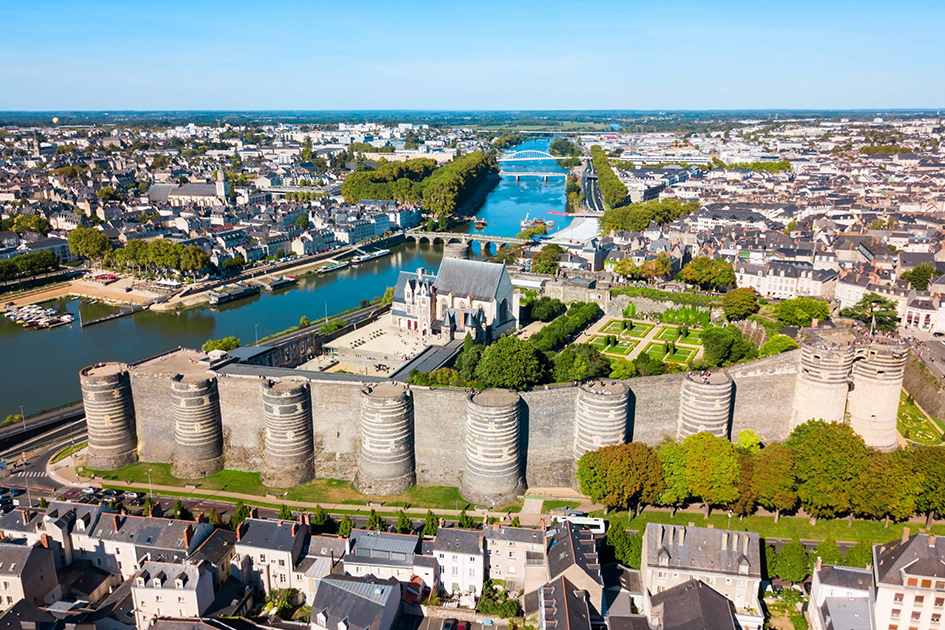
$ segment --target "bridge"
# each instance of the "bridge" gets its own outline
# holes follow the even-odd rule
[[[579,157],[582,159],[590,159],[586,156],[555,156],[545,151],[533,150],[523,150],[521,151],[510,151],[502,152],[497,158],[498,162],[530,161],[541,160],[557,160],[566,159],[570,157]]]
[[[539,177],[546,181],[550,178],[557,177],[567,178],[568,174],[567,172],[526,172],[504,171],[500,171],[499,174],[502,177],[513,177],[517,181],[522,177]]]
[[[491,236],[483,234],[467,233],[439,232],[413,231],[406,234],[406,239],[411,239],[416,244],[427,242],[433,244],[440,243],[444,245],[459,243],[469,246],[475,243],[479,244],[483,252],[496,252],[503,247],[526,244],[528,241],[524,239],[505,237]]]

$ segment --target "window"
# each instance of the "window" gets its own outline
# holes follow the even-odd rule
[[[281,568],[281,566],[285,566],[285,562],[284,559],[280,559],[278,562],[278,564]]]
[[[266,555],[262,554],[260,556],[260,562],[265,562],[265,556]]]
[[[509,553],[509,557],[510,559],[514,559],[515,557],[515,553],[514,551],[510,551]]]
[[[914,605],[916,605],[920,606],[924,604],[924,596],[920,595],[916,595],[914,599]]]
[[[4,581],[3,584],[3,589],[6,590],[10,590],[11,586],[10,587],[10,582],[6,581]]]
[[[658,578],[661,579],[665,579],[668,573],[661,571],[659,572],[658,573]]]
[[[471,577],[475,577],[476,574],[475,567],[470,567],[469,570],[469,576]]]
[[[894,600],[892,600],[896,603],[900,603],[903,602],[904,596],[902,593],[896,593],[894,596]]]
[[[280,582],[284,584],[287,581],[286,576],[285,574],[280,574]]]
[[[936,581],[935,584],[935,589],[938,590],[945,590],[945,582],[940,581]]]
[[[888,628],[888,630],[898,630],[898,626],[893,624],[890,624]]]
[[[931,588],[932,584],[932,580],[928,579],[922,579],[921,582],[921,587],[924,588]]]
[[[935,608],[941,608],[945,607],[945,598],[940,597],[936,597],[934,603]]]
[[[913,611],[911,615],[911,620],[914,621],[919,621],[921,618],[921,611]]]
[[[516,572],[516,567],[513,565],[509,567],[509,573],[511,574],[515,574]]]
[[[941,614],[940,613],[936,613],[931,616],[931,621],[933,624],[937,624],[940,622],[941,618]]]
[[[458,576],[458,567],[454,565],[452,568],[452,575],[454,576]]]
[[[178,597],[178,603],[182,603],[184,602],[184,598],[182,597]]]
[[[908,578],[907,581],[907,585],[910,586],[917,586],[918,584],[918,579],[916,578]]]
[[[898,619],[899,618],[901,614],[901,610],[899,609],[893,609],[890,616],[894,619]]]

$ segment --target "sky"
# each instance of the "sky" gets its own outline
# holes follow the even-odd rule
[[[489,110],[618,109],[652,110],[749,109],[854,109],[945,108],[945,7],[940,0],[817,0],[634,0],[587,2],[550,0],[384,1],[366,0],[245,2],[241,0],[135,1],[0,0],[0,110],[336,110],[340,109]]]

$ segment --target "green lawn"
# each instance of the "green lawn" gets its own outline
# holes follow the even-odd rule
[[[639,343],[637,340],[619,340],[615,346],[609,346],[602,350],[603,353],[624,356],[630,353],[635,346]]]
[[[911,401],[905,393],[901,391],[897,425],[899,433],[908,440],[925,445],[936,445],[942,443],[942,437],[929,417]]]
[[[544,500],[542,506],[542,513],[545,514],[549,513],[555,510],[568,509],[575,509],[579,506],[581,502],[577,500]]]
[[[651,324],[629,320],[615,319],[608,322],[600,331],[602,333],[629,336],[641,338],[645,336],[655,326]],[[624,327],[624,322],[626,322],[626,330]]]
[[[685,338],[679,340],[679,327],[670,325],[664,325],[656,335],[656,339],[663,341],[674,341],[678,343],[693,345],[701,345],[701,330],[689,330]]]
[[[382,501],[387,505],[398,507],[406,505],[436,509],[461,509],[472,505],[461,497],[458,488],[445,486],[415,486],[403,494],[384,497],[364,495],[357,491],[350,482],[336,479],[316,479],[308,483],[288,489],[269,488],[263,485],[259,473],[225,470],[208,477],[197,480],[185,480],[174,477],[171,473],[169,464],[149,463],[142,462],[116,471],[101,471],[81,470],[82,474],[87,475],[94,472],[97,478],[105,480],[128,481],[146,488],[148,484],[147,472],[151,469],[151,482],[156,485],[184,487],[188,482],[202,489],[232,492],[259,496],[265,498],[268,493],[279,495],[287,491],[287,500],[312,503],[363,505],[368,501]],[[514,511],[520,511],[520,504],[516,502],[505,507]]]
[[[593,336],[588,344],[597,349],[603,351],[607,346],[606,337],[602,336]]]
[[[695,354],[697,350],[677,346],[675,353],[669,356],[666,355],[663,343],[657,342],[653,342],[646,347],[645,352],[653,359],[678,363],[687,363]]]
[[[701,331],[690,331],[688,335],[684,338],[678,341],[677,343],[692,345],[697,346],[702,346],[701,335]]]
[[[742,519],[733,516],[730,522],[726,511],[718,510],[706,521],[701,513],[679,512],[673,518],[669,511],[647,509],[629,521],[629,528],[642,531],[648,523],[657,523],[683,525],[693,523],[704,528],[710,524],[717,528],[729,528],[733,530],[758,532],[761,537],[772,537],[823,540],[830,536],[838,541],[858,542],[866,540],[872,543],[880,543],[900,539],[904,524],[891,523],[886,529],[882,520],[876,521],[854,520],[851,527],[846,519],[818,519],[815,525],[811,525],[809,518],[791,517],[782,517],[776,525],[773,516],[749,516]],[[628,514],[625,510],[604,515],[601,511],[590,515],[605,518],[612,524],[628,525]],[[934,524],[931,528],[932,532],[940,535],[945,534],[945,524]],[[919,526],[913,523],[911,529],[914,534]]]
[[[633,337],[643,338],[653,329],[654,325],[644,323],[634,322],[633,327],[626,334]]]

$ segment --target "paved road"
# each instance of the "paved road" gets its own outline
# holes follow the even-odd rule
[[[941,379],[945,380],[945,337],[936,337],[927,331],[910,330],[901,331],[902,336],[909,337],[914,339],[914,348],[920,355],[930,371]]]
[[[592,166],[588,166],[583,172],[581,182],[581,186],[585,196],[585,203],[591,211],[598,212],[604,212],[603,200],[602,200],[597,178]]]

